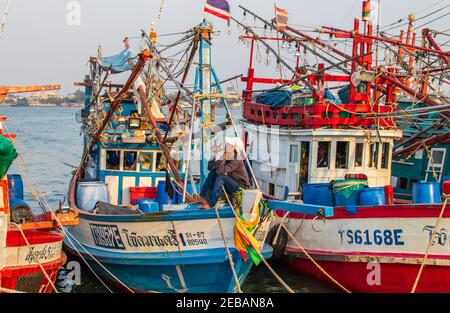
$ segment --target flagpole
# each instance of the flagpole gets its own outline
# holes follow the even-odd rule
[[[276,4],[274,1],[274,11],[275,15],[276,23],[277,44],[277,49],[278,55],[282,56],[281,55],[281,53],[279,40],[278,23],[277,12],[276,8]],[[276,60],[277,67],[279,64],[280,79],[283,79],[282,67],[281,63],[279,59]]]

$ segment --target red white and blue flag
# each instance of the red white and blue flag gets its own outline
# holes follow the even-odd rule
[[[230,7],[228,2],[224,0],[207,0],[204,7],[204,11],[211,14],[228,21],[230,18]]]

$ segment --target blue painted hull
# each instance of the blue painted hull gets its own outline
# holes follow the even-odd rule
[[[184,292],[193,293],[234,293],[236,286],[227,255],[225,250],[221,248],[184,252],[181,257],[179,252],[173,252],[162,254],[150,253],[146,255],[130,253],[113,253],[86,246],[80,247],[77,243],[77,249],[89,263],[96,273],[104,279],[112,283],[121,289],[127,289],[117,281],[119,280],[135,292],[151,292],[174,293]],[[233,248],[231,252],[240,284],[244,283],[252,267],[251,261],[244,262],[238,251]],[[265,244],[262,251],[263,256],[268,259],[271,255],[271,248]],[[72,244],[65,242],[66,249],[75,256],[79,255],[73,248]],[[84,248],[110,272],[109,273],[86,253]]]

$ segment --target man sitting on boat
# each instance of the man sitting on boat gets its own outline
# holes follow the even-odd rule
[[[224,187],[228,195],[231,196],[238,191],[240,187],[249,186],[249,179],[246,171],[244,162],[240,152],[243,148],[242,141],[236,137],[232,138],[226,137],[225,140],[226,144],[225,151],[222,151],[221,144],[217,146],[214,152],[214,157],[209,161],[208,166],[209,173],[200,193],[200,198],[195,201],[195,203],[203,203],[199,208],[204,209],[208,209],[215,206],[222,192],[222,186]]]

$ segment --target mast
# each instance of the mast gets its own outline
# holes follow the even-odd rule
[[[211,80],[212,82],[211,59],[211,46],[210,42],[211,34],[213,30],[212,25],[207,23],[206,18],[196,31],[200,32],[199,57],[199,64],[197,70],[196,77],[198,78],[196,82],[196,89],[197,93],[203,95],[200,99],[200,105],[199,116],[201,120],[201,126],[203,130],[201,133],[201,148],[200,171],[200,186],[202,187],[206,179],[208,172],[207,166],[209,161],[205,158],[208,154],[207,145],[208,139],[211,138],[212,132],[212,125],[213,121],[212,106],[210,94],[212,93],[212,87]]]

